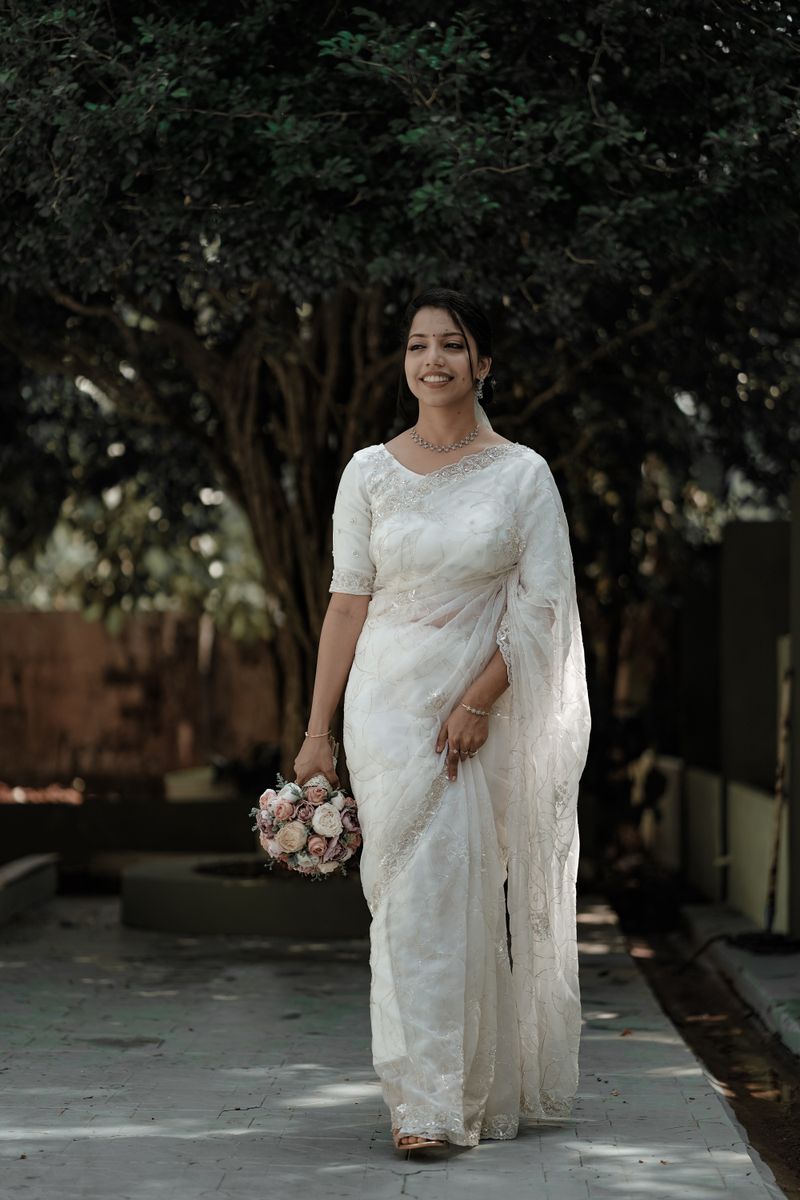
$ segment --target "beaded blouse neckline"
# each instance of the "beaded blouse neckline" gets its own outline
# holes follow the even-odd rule
[[[452,473],[458,473],[458,469],[468,460],[475,466],[479,466],[479,461],[485,457],[491,462],[498,454],[519,448],[520,444],[515,442],[509,442],[490,445],[480,450],[462,456],[456,461],[424,473],[414,471],[403,464],[387,449],[384,443],[379,444],[380,449],[403,471],[412,477],[421,480],[427,479],[433,476],[438,477]]]

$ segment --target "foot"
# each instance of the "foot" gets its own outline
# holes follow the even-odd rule
[[[429,1138],[422,1135],[399,1135],[399,1130],[393,1127],[392,1132],[395,1147],[399,1150],[404,1151],[409,1150],[422,1149],[430,1146],[439,1147],[447,1145],[447,1142],[441,1139]]]

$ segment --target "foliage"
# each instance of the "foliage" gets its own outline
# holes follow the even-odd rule
[[[9,370],[4,408],[6,440],[0,447],[0,603],[40,608],[79,608],[89,620],[103,618],[110,631],[118,631],[127,612],[171,609],[212,614],[217,624],[244,639],[267,636],[274,629],[269,600],[260,581],[261,571],[243,515],[214,484],[208,464],[198,463],[195,447],[169,429],[123,420],[99,393],[93,395],[56,376],[21,384],[14,371]],[[165,455],[170,459],[170,473],[163,471]]]
[[[284,675],[304,679],[286,705],[297,712],[307,698],[330,553],[329,512],[337,475],[354,448],[390,433],[398,308],[418,286],[435,280],[473,290],[496,315],[499,431],[539,448],[559,471],[573,520],[583,596],[614,609],[632,592],[665,587],[686,567],[692,542],[716,536],[746,477],[758,498],[784,512],[789,480],[799,470],[797,194],[800,190],[796,73],[800,53],[792,14],[777,0],[591,1],[578,10],[552,0],[487,0],[478,8],[448,4],[363,7],[311,0],[301,12],[288,0],[171,4],[76,0],[70,6],[11,3],[0,34],[0,151],[2,158],[0,344],[28,371],[88,379],[119,411],[156,421],[165,464],[176,432],[191,441],[250,520],[255,544],[287,620],[283,634]],[[45,528],[54,513],[46,504],[35,514]]]

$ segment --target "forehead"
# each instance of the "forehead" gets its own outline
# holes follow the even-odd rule
[[[424,307],[417,312],[412,323],[410,334],[417,335],[440,336],[447,333],[454,333],[461,337],[458,324],[453,317],[447,310],[433,307]]]

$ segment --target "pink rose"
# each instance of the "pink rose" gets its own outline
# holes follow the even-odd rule
[[[328,841],[327,847],[323,857],[323,861],[332,861],[338,857],[339,848],[341,844],[338,838],[332,836]]]
[[[289,798],[278,798],[275,803],[273,808],[275,819],[279,821],[286,821],[291,819],[294,814],[294,806]]]
[[[362,844],[362,836],[360,832],[356,831],[357,832],[349,832],[344,835],[344,839],[346,844],[354,849]]]
[[[320,785],[315,785],[308,788],[306,794],[306,801],[313,806],[319,805],[326,801],[328,797],[328,791]]]
[[[290,821],[277,832],[275,840],[282,850],[289,854],[297,852],[305,846],[308,835],[305,826],[297,821]]]
[[[259,807],[262,809],[266,809],[270,801],[276,798],[277,793],[271,788],[267,788],[259,798]]]
[[[307,802],[303,802],[297,806],[295,813],[295,818],[308,824],[311,820],[315,811],[313,806]]]
[[[321,857],[326,853],[327,847],[327,842],[325,838],[320,835],[316,834],[309,838],[307,845],[307,849],[308,853],[316,857]]]
[[[341,816],[343,828],[347,831],[357,831],[359,828],[358,820],[355,814],[352,810],[345,809],[342,813]]]

